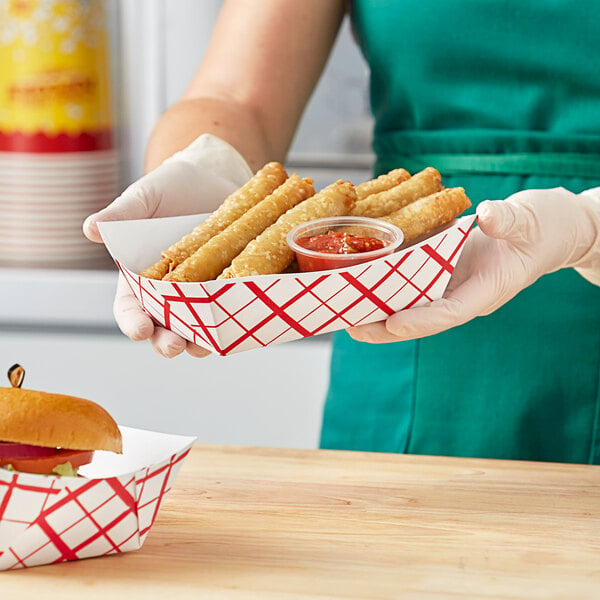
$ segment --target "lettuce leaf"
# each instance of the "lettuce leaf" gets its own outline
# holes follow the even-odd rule
[[[57,465],[53,468],[52,472],[60,476],[65,476],[76,477],[78,473],[77,474],[78,469],[73,467],[69,461],[68,462]]]

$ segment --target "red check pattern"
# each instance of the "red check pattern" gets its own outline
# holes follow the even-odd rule
[[[130,551],[140,548],[154,521],[163,500],[183,460],[189,452],[189,446],[160,463],[123,476],[102,479],[70,478],[14,473],[0,469],[0,570],[5,570]]]
[[[456,220],[451,227],[414,246],[390,256],[348,269],[329,272],[275,275],[198,283],[176,283],[146,279],[127,269],[116,260],[118,266],[146,312],[157,322],[188,340],[224,356],[229,354],[382,320],[399,310],[432,301],[442,296],[474,222],[475,216],[468,216]]]

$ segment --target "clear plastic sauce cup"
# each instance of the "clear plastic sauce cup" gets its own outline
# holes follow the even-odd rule
[[[401,246],[404,236],[399,228],[387,222],[365,217],[342,216],[317,219],[294,227],[287,235],[287,242],[296,255],[300,271],[319,271],[345,268],[392,254]]]

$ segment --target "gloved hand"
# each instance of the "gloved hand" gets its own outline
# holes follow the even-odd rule
[[[252,171],[241,155],[231,146],[222,140],[210,134],[203,134],[188,146],[167,159],[158,167],[132,184],[106,208],[88,217],[83,224],[84,233],[92,242],[103,242],[96,224],[103,221],[125,220],[184,215],[213,211],[229,194],[246,183],[252,176]],[[118,325],[125,335],[136,341],[150,339],[155,350],[167,357],[173,357],[186,350],[193,356],[205,356],[210,352],[187,341],[170,331],[155,325],[152,319],[144,312],[124,279],[120,275],[113,310]]]
[[[545,190],[528,190],[517,193],[502,201],[484,201],[477,208],[478,227],[470,234],[443,298],[426,305],[401,311],[389,317],[386,321],[352,328],[347,331],[355,340],[375,343],[384,343],[419,338],[435,334],[464,323],[476,317],[492,313],[542,276],[566,267],[574,267],[583,277],[600,286],[600,187],[576,195],[562,188]]]
[[[87,217],[83,225],[85,235],[92,241],[101,243],[102,239],[97,228],[97,222],[175,216],[213,211],[231,192],[245,184],[252,176],[252,171],[243,158],[234,148],[224,141],[210,134],[203,134],[187,147],[168,158],[158,167],[130,185],[123,193],[104,209]]]

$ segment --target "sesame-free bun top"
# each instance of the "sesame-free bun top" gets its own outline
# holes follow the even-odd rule
[[[0,387],[0,441],[79,450],[107,450],[122,453],[121,433],[116,423],[107,411],[94,402],[76,397],[14,387],[8,388]]]

